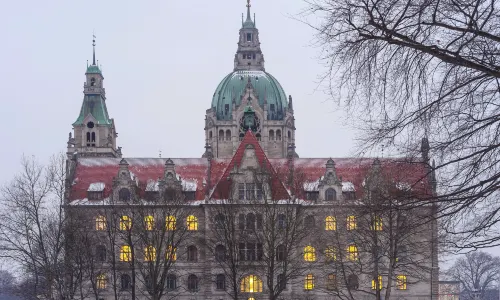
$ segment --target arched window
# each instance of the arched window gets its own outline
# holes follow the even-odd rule
[[[144,260],[147,261],[155,261],[156,259],[156,248],[153,246],[146,246],[148,247],[144,248]]]
[[[167,290],[171,291],[176,289],[177,285],[177,279],[175,275],[173,274],[168,274],[167,277],[166,282],[166,286]]]
[[[227,260],[226,259],[226,248],[222,245],[217,245],[215,249],[215,257],[216,261],[220,261],[219,262]]]
[[[92,76],[90,84],[91,86],[95,86],[96,79],[93,77]]]
[[[105,246],[101,245],[97,245],[99,246],[96,246],[96,255],[97,261],[102,262],[106,261],[106,250]]]
[[[291,131],[288,131],[288,138],[290,141],[291,137]]]
[[[337,289],[337,285],[336,276],[335,274],[328,274],[327,279],[326,285],[326,289],[332,291]]]
[[[277,275],[277,281],[278,289],[283,290],[287,289],[286,288],[286,278],[284,274],[282,273]]]
[[[277,218],[278,228],[279,229],[284,229],[286,226],[286,215],[284,214],[279,214]]]
[[[104,274],[99,274],[98,276],[97,274],[97,279],[96,286],[97,284],[97,289],[105,289],[106,287],[107,280],[106,279],[106,275]]]
[[[96,230],[101,231],[106,230],[106,217],[102,216],[97,216],[96,219]]]
[[[170,215],[166,217],[166,230],[171,231],[176,230],[176,217],[174,216]]]
[[[130,189],[125,188],[121,188],[119,192],[119,200],[121,201],[128,202],[130,200],[131,194],[129,190]]]
[[[306,228],[312,228],[316,225],[315,224],[314,216],[310,215],[306,217],[305,216],[304,224]]]
[[[248,275],[241,280],[240,286],[240,290],[241,292],[250,293],[261,293],[262,291],[262,285],[263,287],[262,281],[258,276],[254,275]]]
[[[87,132],[86,135],[86,140],[89,144],[91,140],[91,136],[90,132]]]
[[[328,188],[325,193],[325,200],[328,201],[332,201],[336,200],[336,193],[335,189],[331,188]]]
[[[312,274],[307,274],[305,278],[304,285],[304,289],[307,290],[312,290],[314,288],[315,284],[314,279],[315,281],[314,275]]]
[[[357,261],[359,256],[358,253],[358,249],[356,245],[354,244],[352,244],[347,247],[347,258],[352,261]]]
[[[281,130],[276,130],[276,140],[281,141],[282,137],[281,132]]]
[[[167,260],[176,261],[176,252],[177,248],[175,248],[171,245],[168,245],[166,250],[165,257]]]
[[[130,289],[131,285],[131,277],[127,274],[122,274],[120,278],[121,284],[121,288],[122,290],[126,290]]]
[[[150,231],[154,229],[155,225],[154,217],[150,215],[144,217],[144,222],[145,230],[146,230]]]
[[[332,246],[327,246],[324,251],[325,255],[326,262],[331,262],[336,260],[336,249]]]
[[[192,231],[197,231],[198,229],[198,219],[197,217],[193,215],[189,215],[187,218],[187,230]]]
[[[219,141],[224,141],[224,131],[223,130],[219,130]]]
[[[120,248],[120,261],[126,262],[130,262],[132,260],[132,256],[131,247],[127,245],[125,245]]]
[[[153,289],[153,283],[152,279],[150,275],[145,275],[144,280],[144,284],[147,290],[151,293]]]
[[[325,219],[325,230],[330,231],[335,231],[336,229],[336,218],[332,216],[327,216]]]
[[[314,247],[310,245],[309,245],[304,248],[304,260],[309,262],[313,262],[316,261],[316,251]]]
[[[269,133],[269,140],[272,141],[274,140],[274,130],[270,130]]]
[[[379,275],[378,274],[377,279],[372,279],[372,290],[381,290],[382,288],[382,277],[383,276]]]
[[[223,229],[225,225],[225,218],[223,214],[217,214],[214,219],[215,227],[218,229]]]
[[[407,276],[405,275],[397,275],[396,285],[398,290],[406,290],[407,288]]]
[[[198,289],[198,279],[196,275],[192,274],[188,276],[188,290],[191,292],[196,292]]]
[[[243,214],[239,214],[238,219],[238,225],[240,230],[244,230],[245,228],[245,215]]]
[[[249,230],[255,230],[255,215],[252,213],[248,213],[246,217],[246,229]]]
[[[94,142],[96,141],[96,137],[95,132],[92,132],[91,135],[91,142],[95,143]]]
[[[377,216],[375,216],[372,221],[372,227],[371,229],[375,231],[382,231],[383,229],[383,221],[381,217]]]
[[[225,274],[218,274],[216,277],[216,289],[219,290],[226,290]]]
[[[225,137],[226,141],[231,141],[231,132],[230,130],[226,130],[226,135]]]
[[[189,246],[188,245],[187,252],[187,261],[192,262],[196,262],[198,258],[198,256],[197,247],[193,245]]]
[[[354,216],[349,216],[348,215],[346,224],[347,226],[347,230],[356,230],[357,228],[357,224],[356,217]]]
[[[120,225],[119,223],[120,230],[125,231],[127,231],[131,229],[132,225],[132,221],[130,217],[125,215],[120,217]]]
[[[279,261],[284,261],[286,256],[286,250],[284,245],[278,245],[276,249],[276,260]]]
[[[211,140],[213,137],[212,131],[209,131],[209,139]]]
[[[359,283],[358,276],[352,274],[348,276],[347,281],[347,286],[349,290],[357,290],[359,287]]]

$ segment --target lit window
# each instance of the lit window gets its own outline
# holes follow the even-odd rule
[[[400,290],[406,290],[407,288],[407,279],[406,275],[397,275],[397,283],[396,281],[397,289]]]
[[[97,277],[97,289],[105,289],[106,287],[106,275],[104,274],[99,274]]]
[[[144,218],[145,228],[145,229],[149,231],[153,230],[155,226],[154,225],[154,217],[150,215]]]
[[[119,223],[120,230],[127,231],[131,229],[132,223],[131,218],[128,216],[122,216],[120,219],[120,225]]]
[[[309,262],[313,262],[316,261],[316,254],[315,249],[313,246],[309,245],[304,248],[304,260]]]
[[[335,290],[337,288],[336,275],[334,274],[328,274],[326,284],[326,289],[332,291],[330,290]]]
[[[373,219],[372,224],[372,230],[379,231],[383,230],[383,221],[381,217],[377,216],[376,215]]]
[[[96,230],[101,231],[106,230],[106,218],[103,216],[97,216],[95,222],[96,220]]]
[[[325,230],[329,231],[333,231],[336,230],[336,218],[332,216],[327,216],[325,220]]]
[[[258,276],[254,275],[250,275],[243,278],[240,284],[240,291],[243,292],[249,293],[262,292],[262,287],[263,285],[262,281]]]
[[[356,245],[352,244],[353,245],[349,245],[347,249],[347,254],[348,252],[347,258],[352,261],[357,261],[358,259],[358,249]]]
[[[131,247],[127,245],[125,245],[121,247],[120,252],[120,261],[129,262],[133,259],[132,258]]]
[[[176,261],[176,248],[172,247],[172,245],[168,245],[165,256],[167,260]]]
[[[167,230],[171,231],[176,229],[176,217],[171,215],[166,217],[166,230]]]
[[[197,217],[193,215],[189,215],[187,218],[187,229],[191,231],[197,231],[198,229],[198,219]]]
[[[378,275],[377,280],[373,279],[372,282],[372,290],[381,290],[382,288],[382,276],[380,275]]]
[[[314,287],[314,275],[312,274],[307,274],[305,278],[304,285],[304,289],[307,290],[312,290]]]
[[[356,218],[355,216],[348,216],[347,219],[347,230],[353,230],[357,229],[357,225]]]
[[[147,261],[155,261],[156,259],[156,248],[152,246],[149,246],[144,249],[144,260]]]
[[[331,262],[336,260],[336,249],[332,246],[327,246],[324,252],[325,253],[325,257],[327,262]]]

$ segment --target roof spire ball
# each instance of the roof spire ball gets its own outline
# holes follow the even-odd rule
[[[250,9],[251,7],[250,0],[247,0],[247,14],[245,22],[243,24],[243,28],[255,28],[255,26],[254,21],[252,21]]]

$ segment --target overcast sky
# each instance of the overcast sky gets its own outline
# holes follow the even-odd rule
[[[158,157],[160,148],[164,157],[200,157],[204,150],[204,117],[216,88],[225,75],[232,71],[241,21],[241,13],[246,12],[246,0],[178,1],[11,1],[4,3],[0,29],[2,40],[0,51],[3,70],[0,75],[3,122],[4,126],[0,133],[2,144],[0,183],[9,180],[19,169],[19,160],[22,155],[35,155],[41,160],[65,149],[68,134],[78,115],[83,97],[83,85],[87,60],[92,61],[92,32],[97,36],[97,58],[102,66],[107,97],[108,112],[115,121],[118,133],[118,145],[123,146],[124,157]],[[319,76],[324,70],[318,59],[319,49],[313,46],[313,30],[293,18],[305,7],[301,0],[254,0],[252,4],[266,62],[266,70],[277,78],[287,93],[293,95],[297,132],[296,137],[297,151],[301,157],[338,157],[351,155],[354,134],[343,123],[345,116],[322,90],[317,90]]]

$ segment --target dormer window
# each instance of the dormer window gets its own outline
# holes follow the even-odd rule
[[[336,193],[335,189],[331,188],[330,188],[326,190],[325,195],[325,200],[328,201],[335,201],[336,199]]]
[[[185,191],[183,192],[184,196],[184,199],[187,201],[191,201],[195,200],[195,192],[193,191]]]
[[[104,195],[104,192],[105,184],[101,182],[97,182],[95,183],[91,183],[87,191],[89,200],[102,200]]]
[[[246,40],[247,42],[251,42],[252,40],[252,33],[247,33],[246,36]]]

